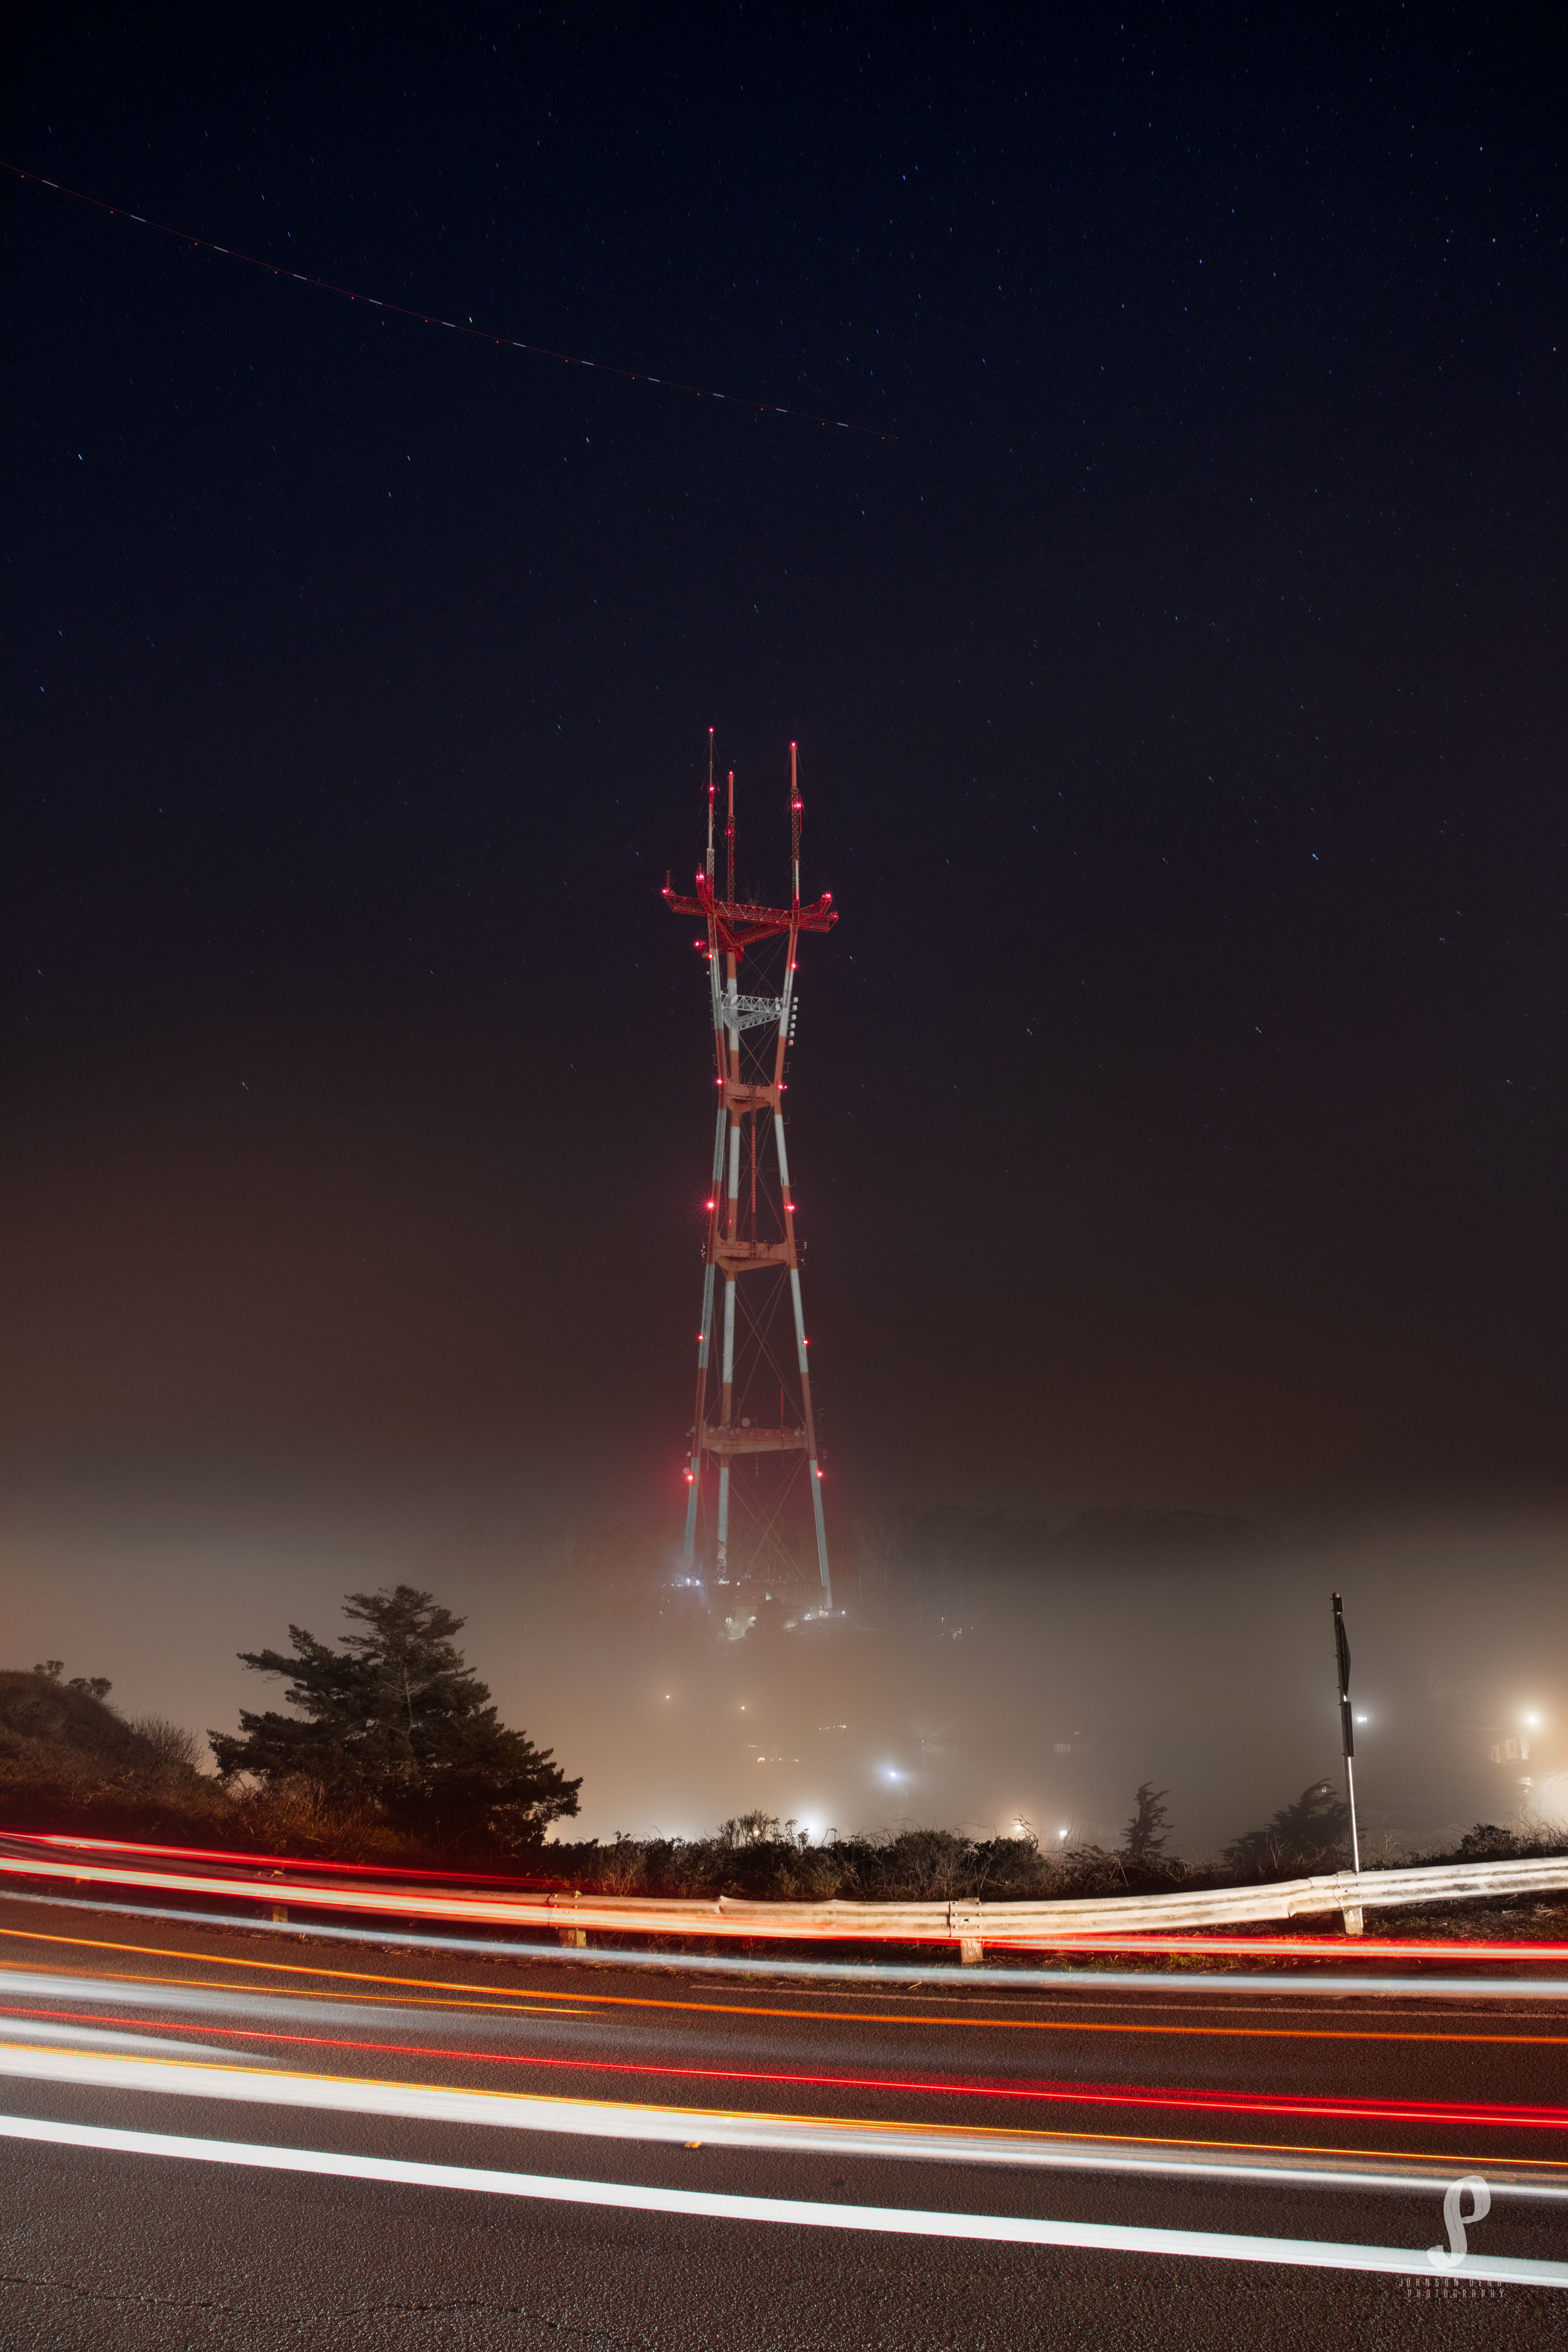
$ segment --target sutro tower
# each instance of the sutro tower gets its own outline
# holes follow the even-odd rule
[[[722,900],[715,893],[715,784],[710,730],[707,856],[693,898],[676,896],[668,882],[663,895],[673,911],[703,919],[707,935],[694,943],[708,960],[718,1090],[684,1550],[688,1571],[695,1565],[700,1515],[707,1525],[705,1474],[711,1464],[718,1471],[713,1575],[720,1582],[790,1584],[799,1578],[803,1476],[810,1497],[823,1610],[832,1610],[832,1594],[782,1099],[797,1007],[795,974],[799,934],[828,931],[837,920],[827,894],[804,908],[800,898],[800,802],[795,743],[790,746],[791,901],[786,908],[736,902],[734,776],[729,774],[725,833],[727,889]],[[741,993],[737,970],[746,952],[784,942],[777,993]],[[710,1420],[710,1370],[716,1276],[724,1279],[718,1416]],[[771,1117],[777,1175],[766,1170],[764,1121]],[[765,985],[773,948],[753,965],[756,984]],[[793,1363],[782,1308],[786,1290],[793,1317]]]

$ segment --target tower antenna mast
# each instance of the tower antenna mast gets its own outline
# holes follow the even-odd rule
[[[714,876],[714,832],[715,812],[714,749],[714,730],[710,727],[707,788],[708,793],[708,819],[706,861],[706,874],[710,886]]]
[[[718,1584],[786,1601],[800,1574],[790,1520],[798,1522],[800,1475],[804,1470],[817,1571],[812,1614],[831,1612],[833,1603],[819,1456],[802,1296],[796,1204],[792,1192],[782,1098],[798,1010],[795,979],[800,935],[831,930],[837,919],[829,893],[806,907],[801,902],[799,846],[802,814],[796,744],[790,745],[791,893],[787,908],[739,902],[735,896],[734,771],[728,772],[725,835],[727,897],[715,892],[715,783],[710,730],[707,856],[691,898],[664,889],[671,911],[702,919],[706,935],[694,942],[708,962],[718,1097],[711,1168],[684,1548],[687,1573],[709,1569]],[[739,969],[749,950],[763,965],[777,942],[784,954],[775,993],[742,993]],[[724,1284],[717,1414],[709,1391],[718,1278]],[[775,1311],[787,1290],[795,1346],[787,1352]],[[716,1512],[710,1556],[704,1505],[716,1469]],[[765,1171],[765,1121],[772,1124],[775,1175]],[[740,1180],[743,1160],[751,1176],[743,1200]]]
[[[790,748],[791,777],[790,786],[791,801],[792,908],[797,923],[800,905],[800,839],[802,811],[797,775],[797,744],[792,740]],[[794,932],[792,928],[792,967],[793,960]]]

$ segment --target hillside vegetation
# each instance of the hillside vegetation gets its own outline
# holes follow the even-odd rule
[[[196,1769],[197,1743],[190,1733],[156,1717],[129,1721],[107,1702],[107,1683],[62,1682],[56,1670],[0,1671],[0,1825],[40,1831],[66,1831],[166,1842],[211,1843],[233,1810],[216,1784]]]
[[[229,1788],[199,1769],[200,1744],[192,1732],[156,1715],[127,1719],[109,1701],[106,1679],[61,1681],[58,1661],[30,1671],[0,1670],[0,1831],[55,1832],[144,1842],[392,1864],[428,1859],[413,1843],[385,1827],[369,1807],[333,1805],[314,1784],[300,1780],[270,1788]]]

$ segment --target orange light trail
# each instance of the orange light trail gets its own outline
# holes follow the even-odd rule
[[[1568,2108],[1418,2101],[1060,2082],[1032,2084],[661,2064],[564,2054],[473,2052],[453,2047],[253,2029],[182,2020],[165,2021],[109,2013],[5,2005],[0,2015],[142,2032],[453,2061],[468,2064],[513,2066],[576,2073],[585,2071],[674,2081],[701,2081],[1122,2107],[1232,2116],[1260,2115],[1460,2127],[1568,2130]]]
[[[578,2009],[634,2009],[669,2012],[772,2018],[795,2021],[867,2023],[884,2027],[936,2026],[980,2031],[1125,2034],[1134,2036],[1456,2044],[1467,2046],[1568,2047],[1568,2035],[1427,2032],[1337,2028],[1128,2023],[1064,2018],[1009,2019],[835,2011],[527,1988],[486,1995],[487,1988],[460,1981],[416,1979],[157,1948],[0,1927],[0,1937],[12,1939],[352,1983],[397,1988],[405,2001],[424,1992],[449,1998],[419,2005],[470,2007],[516,2014],[518,2003],[556,2003]],[[226,1981],[151,1976],[142,1981],[225,1990]]]

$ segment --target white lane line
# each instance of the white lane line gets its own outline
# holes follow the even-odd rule
[[[1306,2189],[1432,2192],[1452,2180],[1458,2158],[1411,2170],[1411,2161],[1357,2156],[1339,2166],[1204,2150],[1202,2146],[1116,2142],[1062,2135],[920,2122],[906,2124],[559,2097],[282,2070],[264,2072],[247,2063],[203,2063],[0,2042],[0,2077],[241,2102],[349,2115],[552,2133],[627,2141],[902,2159],[1181,2178],[1216,2178]],[[1542,2179],[1508,2164],[1487,2174],[1495,2194],[1551,2201],[1568,2200],[1568,2182]]]
[[[1001,2216],[970,2214],[687,2191],[109,2128],[0,2115],[0,2136],[31,2142],[406,2185],[479,2191],[527,2199],[734,2221],[763,2221],[821,2228],[1009,2242],[1361,2272],[1568,2287],[1568,2263],[1467,2253],[1456,2265],[1433,2263],[1424,2250]]]

